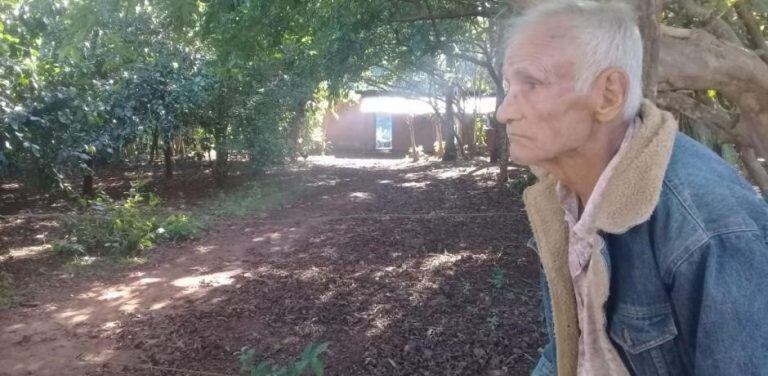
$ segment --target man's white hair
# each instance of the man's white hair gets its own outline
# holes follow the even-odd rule
[[[582,52],[576,67],[576,91],[586,92],[600,73],[609,68],[619,68],[625,71],[629,80],[627,99],[623,114],[623,120],[633,119],[639,110],[642,100],[642,91],[643,49],[642,40],[633,10],[627,4],[616,2],[601,3],[593,1],[565,0],[556,0],[532,7],[524,12],[512,25],[510,44],[525,29],[540,22],[556,18],[560,25],[573,30],[574,43],[580,43],[578,50]]]

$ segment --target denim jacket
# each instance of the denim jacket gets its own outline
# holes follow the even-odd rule
[[[646,101],[641,111],[644,134],[632,142],[637,144],[616,169],[622,169],[610,183],[618,189],[606,198],[605,214],[598,226],[605,245],[590,263],[590,272],[595,269],[592,282],[605,303],[601,310],[590,313],[603,316],[607,333],[629,371],[636,375],[768,375],[768,205],[736,171],[708,149],[677,131],[673,118]],[[540,174],[540,182],[526,190],[525,201],[534,235],[530,244],[541,258],[544,314],[549,340],[532,375],[575,375],[578,350],[578,324],[574,317],[573,294],[566,268],[567,238],[563,244],[563,228],[557,218],[562,213],[551,195],[552,177]]]

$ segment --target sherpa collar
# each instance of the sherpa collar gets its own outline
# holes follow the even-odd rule
[[[608,233],[620,234],[645,221],[650,217],[658,202],[664,177],[678,128],[677,123],[671,114],[660,110],[649,101],[644,101],[639,112],[643,124],[639,126],[622,159],[618,161],[606,185],[602,203],[595,218],[595,228]],[[525,190],[523,198],[537,245],[539,255],[549,286],[552,303],[556,342],[558,376],[576,375],[579,334],[575,298],[567,261],[568,231],[562,207],[555,191],[556,181],[553,176],[539,169],[533,168],[540,182]],[[599,286],[607,292],[608,286]],[[607,274],[602,280],[609,281]]]

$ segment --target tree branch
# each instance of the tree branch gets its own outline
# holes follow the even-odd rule
[[[768,156],[768,93],[768,66],[753,51],[717,38],[703,30],[683,30],[665,27],[661,40],[661,52],[659,62],[659,90],[677,90],[681,89],[698,90],[716,89],[740,109],[741,118],[735,130],[740,135],[739,140],[748,140],[747,145],[752,145],[759,156]]]
[[[677,112],[696,120],[711,129],[720,140],[730,143],[738,144],[740,143],[749,146],[749,140],[741,138],[736,130],[737,120],[733,119],[727,112],[704,104],[689,96],[676,92],[660,92],[658,96],[658,106],[673,113]]]
[[[760,56],[767,65],[768,63],[768,46],[766,42],[757,20],[747,5],[744,0],[739,0],[732,4],[739,18],[744,25],[750,40],[752,48],[760,52]]]
[[[685,12],[691,17],[701,20],[705,28],[711,32],[716,36],[732,43],[741,44],[741,42],[737,35],[731,27],[726,22],[721,19],[719,14],[715,11],[711,11],[699,5],[693,0],[676,0],[675,2],[682,7]]]
[[[657,16],[661,8],[658,0],[639,0],[636,6],[638,10],[638,25],[642,35],[644,56],[643,57],[643,96],[652,102],[656,102],[657,88],[660,28]]]

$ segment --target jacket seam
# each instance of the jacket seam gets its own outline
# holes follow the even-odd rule
[[[729,229],[710,234],[696,246],[691,248],[690,250],[677,257],[680,259],[672,263],[673,264],[669,269],[664,278],[667,285],[671,284],[671,280],[674,275],[682,264],[689,259],[690,256],[695,252],[701,249],[706,245],[711,242],[712,239],[719,236],[737,233],[760,233],[759,229]]]
[[[691,219],[695,222],[699,229],[701,231],[707,234],[707,230],[703,224],[694,214],[690,207],[689,207],[678,193],[674,186],[672,182],[665,178],[663,181],[663,185],[667,186],[670,191],[674,196],[675,198],[680,204],[684,209]]]

